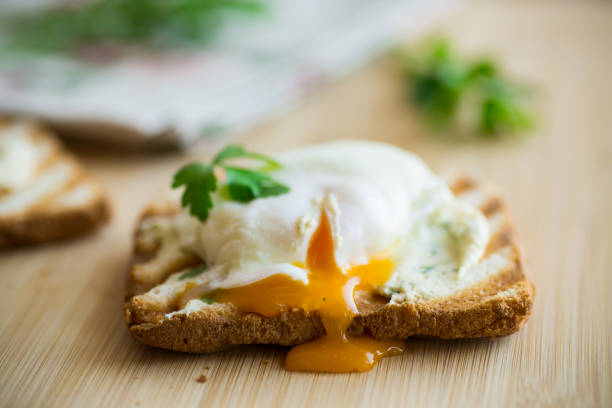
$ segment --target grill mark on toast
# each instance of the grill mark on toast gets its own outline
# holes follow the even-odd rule
[[[43,155],[38,163],[34,177],[39,175],[58,161],[62,159],[62,152],[58,142],[53,135],[41,128],[35,125],[31,125],[28,130],[29,130],[28,138],[41,149],[43,149]]]
[[[66,208],[85,205],[96,198],[100,193],[95,185],[89,181],[86,177],[82,176],[71,187],[67,188],[61,195],[57,197],[50,203],[50,207],[55,209],[60,208]]]
[[[47,211],[52,207],[52,203],[56,201],[60,197],[67,191],[71,189],[75,186],[80,182],[84,180],[84,176],[82,171],[80,171],[75,165],[71,164],[72,173],[70,177],[64,181],[64,183],[59,188],[44,196],[39,199],[34,205],[29,208],[29,211],[38,212],[43,211]]]
[[[171,217],[177,215],[180,211],[180,207],[174,204],[167,203],[163,204],[151,205],[144,210],[137,222],[136,226],[140,226],[148,219],[162,216],[165,217]],[[159,248],[160,243],[158,239],[155,243],[147,242],[141,235],[139,228],[136,228],[134,235],[134,252],[141,255],[146,255],[147,259],[151,258]]]
[[[31,201],[18,210],[2,214],[1,208],[3,203],[8,207],[10,207],[11,196],[19,197],[19,195],[27,197],[28,190],[38,187],[37,183],[51,172],[65,165],[66,158],[62,154],[54,137],[49,134],[37,126],[30,124],[26,125],[25,132],[28,132],[23,136],[26,138],[40,150],[40,156],[31,178],[23,188],[13,191],[10,190],[4,194],[0,195],[0,217],[9,215],[26,213],[36,211],[44,202],[48,198],[53,197],[62,191],[54,188],[48,189],[47,194],[43,191],[38,200]],[[79,167],[71,164],[72,163],[66,163],[75,169]]]
[[[501,246],[496,252],[498,254],[509,254],[507,263],[494,275],[483,281],[463,290],[452,296],[451,300],[447,299],[435,300],[434,303],[439,304],[445,304],[456,301],[456,299],[461,299],[465,301],[472,301],[483,296],[492,296],[511,286],[522,278],[522,274],[518,264],[519,258],[519,254],[513,246],[509,245]],[[484,257],[485,259],[494,254],[492,253]]]
[[[20,190],[9,195],[0,202],[0,217],[11,217],[26,214],[45,197],[51,194],[56,190],[62,188],[66,182],[72,178],[73,174],[73,170],[68,163],[59,162],[55,166],[32,182],[26,189]]]
[[[491,238],[485,250],[484,255],[485,257],[497,251],[501,248],[513,243],[514,239],[514,232],[512,228],[509,224],[504,224]]]
[[[500,198],[496,196],[493,196],[488,198],[484,204],[480,206],[480,211],[487,217],[488,217],[493,214],[502,209],[502,202]]]
[[[176,249],[172,248],[168,251],[161,250],[148,261],[141,264],[134,265],[131,271],[134,281],[141,284],[155,286],[162,282],[171,274],[179,271],[187,267],[196,265],[201,261],[195,255],[182,251],[177,247]]]
[[[61,186],[57,188],[53,188],[47,193],[41,195],[38,200],[34,201],[28,206],[22,208],[22,212],[28,213],[37,212],[48,210],[52,207],[52,203],[80,182],[85,181],[85,176],[78,166],[71,157],[62,152],[57,142],[53,136],[36,126],[29,126],[26,137],[30,139],[32,143],[36,144],[42,151],[39,163],[37,163],[35,171],[28,185],[24,188],[13,193],[18,194],[27,190],[43,177],[56,166],[61,165],[68,165],[71,169],[72,175],[62,182]],[[11,192],[0,196],[0,199],[9,197]]]
[[[475,182],[462,178],[451,184],[451,191],[458,191],[455,195],[457,199],[475,206],[483,213],[489,223],[490,231],[490,238],[482,258],[487,257],[513,241],[513,232],[508,223],[508,216],[503,211],[503,201],[496,195],[490,195],[486,192],[478,189]]]
[[[36,204],[30,207],[29,211],[42,211],[50,209],[55,202],[65,193],[70,190],[78,184],[86,179],[82,170],[72,157],[61,149],[58,142],[55,137],[45,130],[37,126],[32,126],[30,136],[34,142],[39,144],[47,149],[46,156],[42,159],[37,168],[36,177],[43,173],[55,164],[62,162],[69,163],[73,170],[73,174],[71,178],[64,183],[63,187],[46,196],[41,198]]]
[[[462,186],[460,193],[454,193],[455,196],[459,201],[467,203],[477,208],[487,217],[493,214],[502,208],[503,204],[502,200],[497,195],[489,194],[487,192],[477,188],[476,184],[472,182],[469,187]]]
[[[48,147],[49,151],[45,152],[45,156],[43,156],[38,164],[35,172],[32,179],[36,178],[43,173],[51,167],[59,162],[63,159],[60,151],[59,151],[53,147]]]
[[[449,187],[453,195],[457,196],[468,190],[472,190],[477,186],[473,180],[466,177],[459,177],[449,184]]]
[[[483,257],[486,257],[504,247],[514,242],[514,231],[509,222],[507,213],[500,207],[500,209],[494,212],[486,214],[486,217],[489,224],[490,232],[490,237],[484,252]]]

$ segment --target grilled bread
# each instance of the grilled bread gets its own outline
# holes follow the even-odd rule
[[[356,292],[356,301],[359,311],[353,318],[348,330],[348,335],[355,336],[366,333],[378,339],[401,340],[414,336],[451,339],[506,336],[519,330],[528,318],[533,304],[534,287],[525,274],[525,267],[505,205],[500,197],[487,191],[467,177],[460,177],[448,184],[457,199],[479,208],[489,222],[490,238],[485,253],[479,264],[492,270],[486,279],[449,296],[417,302],[392,303],[384,296],[366,292]],[[308,342],[326,333],[318,312],[307,312],[301,309],[287,309],[277,316],[266,317],[253,313],[244,313],[230,303],[213,303],[197,310],[178,310],[179,297],[200,278],[176,279],[176,273],[201,264],[201,260],[171,244],[160,245],[160,240],[154,236],[137,233],[135,238],[134,261],[130,274],[131,287],[124,306],[129,330],[135,339],[147,345],[186,352],[213,352],[244,344],[268,344],[293,345]],[[179,211],[178,207],[169,204],[151,207],[141,217],[140,226],[145,225],[150,218],[171,217]]]
[[[87,175],[78,161],[64,150],[54,136],[40,126],[27,122],[0,121],[0,248],[20,245],[40,243],[71,237],[91,231],[109,218],[109,210],[105,196],[99,185]]]

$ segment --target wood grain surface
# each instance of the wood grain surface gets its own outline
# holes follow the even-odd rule
[[[392,64],[382,60],[311,98],[295,110],[239,137],[252,148],[272,153],[288,147],[335,138],[366,138],[389,141],[418,153],[436,169],[460,169],[498,185],[508,199],[527,258],[528,272],[538,287],[532,318],[520,332],[507,338],[460,341],[408,340],[405,355],[385,360],[369,373],[334,375],[285,372],[281,366],[285,348],[258,345],[210,355],[191,355],[152,349],[136,344],[128,334],[121,309],[135,217],[148,200],[168,185],[171,172],[190,158],[181,155],[137,156],[77,150],[91,171],[106,185],[115,210],[110,226],[87,238],[40,247],[0,253],[0,406],[101,406],[105,407],[228,406],[612,406],[612,97],[612,2],[546,2],[474,3],[449,17],[441,26],[467,52],[495,50],[510,71],[538,85],[537,107],[541,114],[538,131],[523,142],[451,144],[427,136],[404,101],[400,79]],[[211,156],[222,141],[217,141],[190,155]]]

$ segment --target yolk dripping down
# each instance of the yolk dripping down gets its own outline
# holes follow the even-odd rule
[[[379,341],[367,336],[353,338],[347,336],[346,332],[353,316],[358,312],[354,297],[355,289],[365,289],[384,284],[390,276],[393,263],[388,259],[373,259],[367,264],[354,267],[344,273],[336,264],[333,239],[328,218],[323,210],[320,224],[310,241],[305,265],[309,272],[309,283],[306,285],[285,275],[278,274],[245,286],[224,290],[218,293],[216,301],[229,302],[246,312],[253,312],[268,316],[278,315],[284,307],[298,307],[309,311],[318,310],[327,334],[314,341],[293,347],[286,357],[285,366],[288,370],[303,371],[338,372],[366,371],[371,369],[380,358],[389,355],[396,355],[403,352],[403,342]]]

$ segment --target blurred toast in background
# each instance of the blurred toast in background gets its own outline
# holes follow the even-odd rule
[[[93,230],[109,218],[109,206],[105,195],[98,183],[88,176],[79,162],[63,148],[57,139],[48,131],[36,124],[30,122],[3,120],[0,124],[0,248],[46,242],[76,236]]]

